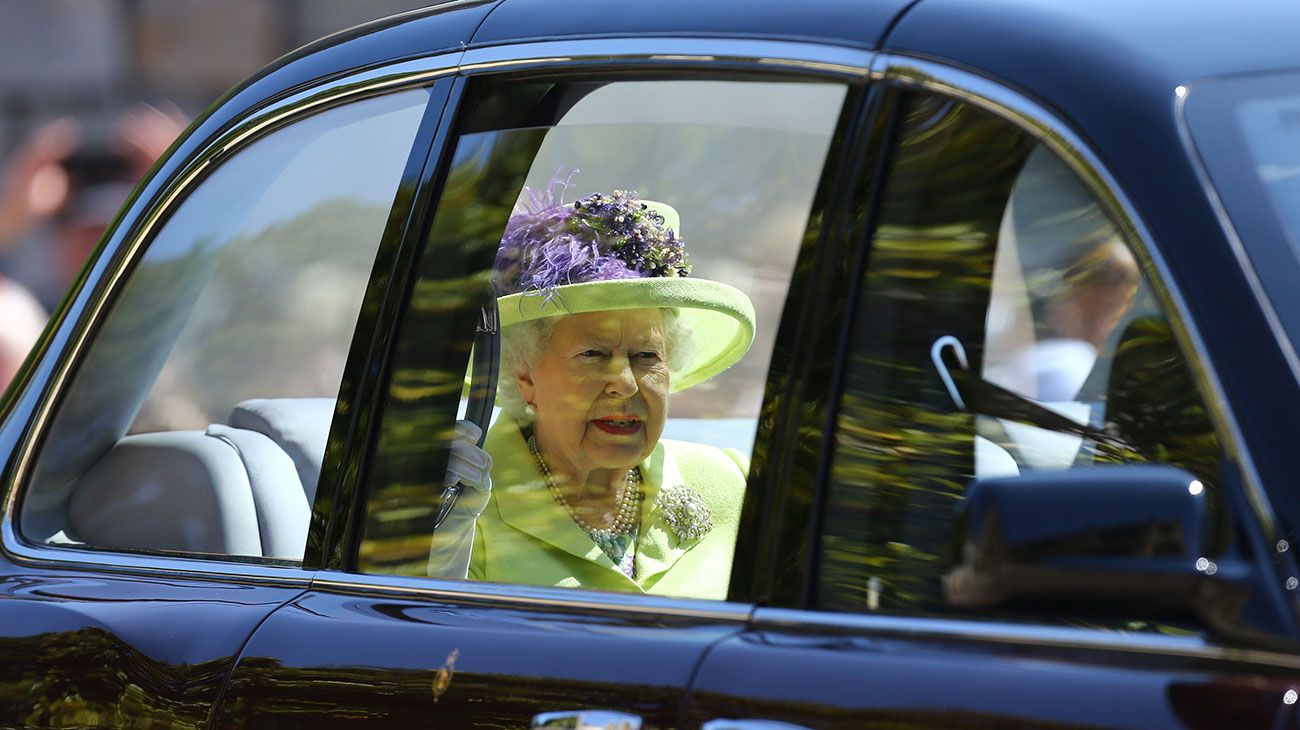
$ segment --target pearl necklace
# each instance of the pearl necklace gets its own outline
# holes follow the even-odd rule
[[[576,512],[565,498],[541,454],[536,442],[535,436],[529,436],[527,442],[542,475],[552,496],[559,505],[563,507],[574,522],[594,540],[608,539],[622,535],[631,535],[636,532],[639,521],[640,484],[641,480],[639,468],[629,469],[623,484],[618,489],[615,496],[617,508],[613,522],[609,528],[598,528],[592,525]]]

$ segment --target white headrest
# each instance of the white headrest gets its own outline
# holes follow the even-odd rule
[[[69,521],[76,538],[98,547],[262,556],[260,529],[247,473],[238,453],[227,444],[196,431],[141,434],[124,437],[81,478],[69,503]]]
[[[250,430],[266,435],[278,444],[291,458],[310,504],[314,499],[335,404],[333,398],[277,398],[273,399],[253,399],[240,402],[231,411],[228,422],[231,427]]]

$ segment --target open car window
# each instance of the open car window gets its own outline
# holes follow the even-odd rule
[[[398,339],[377,450],[371,463],[365,521],[357,555],[361,571],[725,599],[747,471],[781,317],[847,89],[842,84],[764,79],[708,80],[531,81],[483,79],[471,83],[452,145],[450,164]],[[541,310],[550,321],[525,347],[540,361],[577,342],[569,357],[608,362],[661,356],[666,360],[664,408],[646,404],[641,395],[582,394],[576,378],[539,379],[535,397],[525,393],[536,371],[510,359],[498,367],[498,395],[484,449],[492,459],[490,497],[478,484],[459,489],[458,502],[481,511],[471,538],[438,522],[445,513],[444,479],[456,470],[456,424],[474,393],[464,385],[475,331],[490,281],[496,286],[506,354],[511,358],[511,329]],[[656,215],[655,231],[673,230],[689,255],[689,270],[627,260],[631,279],[716,284],[729,291],[715,307],[720,329],[693,314],[700,305],[688,297],[631,307],[615,285],[605,301],[569,287],[589,280],[569,260],[586,255],[593,241],[572,205],[617,206],[628,202],[633,216]],[[650,455],[627,471],[629,527],[625,548],[604,550],[584,524],[585,506],[570,503],[554,473],[577,461],[592,441],[625,434]],[[572,218],[562,232],[573,243],[547,254],[558,272],[547,283],[520,285],[522,275],[510,268],[538,236],[520,222],[548,205]],[[601,311],[651,311],[653,337],[630,348],[603,340]],[[696,377],[700,361],[721,361],[737,331],[724,325],[732,306],[751,308],[752,343],[735,358]],[[734,476],[727,496],[714,503],[690,466],[664,470],[663,464],[689,462],[697,457]],[[695,520],[695,531],[664,517],[665,492],[707,503],[710,521]],[[558,414],[584,397],[593,415],[566,447]],[[446,560],[459,549],[470,563]],[[616,400],[622,411],[600,410]]]
[[[63,396],[21,503],[20,530],[28,541],[69,547],[204,556],[241,556],[296,561],[302,558],[310,509],[341,374],[377,249],[430,94],[413,90],[334,108],[276,130],[225,159],[170,213],[122,289]]]

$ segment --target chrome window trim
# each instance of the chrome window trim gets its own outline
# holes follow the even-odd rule
[[[441,77],[452,75],[457,71],[456,59],[462,54],[455,52],[363,71],[326,85],[305,90],[282,98],[223,135],[220,141],[211,148],[212,156],[222,157],[246,145],[253,139],[285,122],[287,117],[299,118],[345,102],[352,102],[364,97],[383,92],[390,92],[409,87],[416,87]]]
[[[1209,351],[1193,320],[1188,307],[1162,255],[1131,202],[1095,154],[1065,122],[1041,104],[986,77],[929,60],[898,54],[883,54],[876,59],[873,71],[888,83],[947,95],[1000,116],[1030,133],[1065,161],[1095,194],[1131,243],[1170,319],[1176,338],[1187,356],[1202,392],[1208,394],[1208,407],[1225,450],[1241,469],[1246,495],[1270,545],[1280,537],[1277,521],[1238,423],[1228,407],[1225,392]]]
[[[312,579],[311,588],[330,592],[377,596],[440,599],[457,602],[499,604],[547,609],[561,609],[574,612],[640,614],[678,618],[706,619],[745,624],[750,618],[754,607],[741,603],[584,589],[497,583],[430,577],[346,573],[341,571],[320,571]]]
[[[808,611],[804,610],[760,607],[754,611],[752,630],[798,630],[823,632],[829,629],[840,633],[868,635],[906,640],[971,642],[986,644],[1104,651],[1183,659],[1198,659],[1249,664],[1275,668],[1300,669],[1300,656],[1267,650],[1224,647],[1210,644],[1197,637],[1182,637],[1057,626],[950,619]]]
[[[7,556],[16,564],[41,566],[56,564],[67,570],[92,570],[96,572],[226,582],[250,583],[307,589],[315,572],[295,565],[278,565],[233,561],[220,556],[210,558],[141,554],[28,544],[14,532],[14,527],[8,519],[0,527]],[[12,546],[20,546],[22,550],[14,550]]]
[[[602,39],[534,42],[520,45],[485,46],[467,50],[461,63],[461,71],[469,73],[499,72],[556,66],[617,65],[623,63],[665,65],[706,65],[728,70],[727,63],[759,70],[780,70],[842,77],[848,79],[865,79],[869,77],[873,52],[848,47],[784,41],[768,41],[728,38],[656,38],[606,38]]]
[[[279,127],[313,113],[378,94],[414,88],[457,73],[494,73],[525,69],[635,67],[651,69],[697,67],[703,64],[723,64],[722,70],[782,71],[843,81],[866,80],[874,54],[869,51],[810,43],[724,38],[658,37],[621,39],[611,38],[496,45],[441,53],[365,69],[303,90],[290,92],[252,110],[216,134],[151,197],[130,228],[112,231],[111,238],[120,241],[112,255],[113,267],[75,297],[85,302],[78,320],[65,320],[58,325],[68,340],[50,375],[48,390],[34,410],[15,449],[11,482],[0,523],[0,549],[13,560],[31,565],[188,574],[210,580],[223,576],[238,580],[277,580],[295,570],[213,559],[78,550],[28,543],[17,532],[13,517],[21,494],[25,492],[35,458],[72,372],[120,290],[160,224],[217,163]],[[594,599],[585,591],[578,591],[574,603],[585,605]],[[443,595],[472,596],[474,591],[441,589]],[[504,601],[502,590],[487,590],[482,596]],[[304,580],[312,574],[298,569],[293,580]],[[719,614],[691,609],[702,616]]]

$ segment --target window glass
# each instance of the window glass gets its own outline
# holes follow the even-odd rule
[[[1294,285],[1300,273],[1300,93],[1300,73],[1290,72],[1251,74],[1201,80],[1192,86],[1182,110],[1194,158],[1203,163],[1214,188],[1211,194],[1221,201],[1262,285],[1293,347],[1300,343],[1300,291]],[[1277,508],[1284,514],[1290,512],[1290,495],[1277,498]]]
[[[982,378],[1039,403],[1079,424],[1099,428],[1105,424],[1110,370],[1120,336],[1138,319],[1161,318],[1135,257],[1116,227],[1104,216],[1091,193],[1059,159],[1040,146],[1027,156],[1014,184],[998,232],[983,337]],[[1059,433],[1010,419],[978,415],[977,431],[994,435],[1002,450],[988,449],[976,455],[976,476],[986,476],[1011,467],[1002,456],[1003,450],[1015,460],[1015,473],[1036,469],[1065,469],[1076,463],[1085,447],[1082,436]]]
[[[725,598],[754,434],[779,321],[846,88],[826,83],[726,81],[484,82],[473,92],[428,241],[410,311],[403,327],[374,470],[359,561],[362,570],[715,598]],[[498,395],[485,450],[493,459],[491,493],[466,486],[436,531],[445,473],[455,472],[458,456],[446,454],[456,415],[471,409],[461,388],[487,281],[498,287],[504,358],[496,363]],[[689,273],[659,248],[673,236],[685,241]],[[608,274],[571,263],[589,255],[623,273]],[[566,223],[538,222],[538,210],[550,210]],[[638,253],[614,254],[615,241],[627,241]],[[599,224],[592,210],[614,211]]]
[[[223,162],[172,213],[136,266],[68,388],[40,455],[22,507],[21,530],[30,541],[97,548],[300,559],[324,443],[364,289],[429,93],[419,89],[322,112],[264,137]]]
[[[944,581],[962,559],[957,529],[963,497],[970,482],[1142,462],[1175,465],[1202,480],[1206,495],[1207,556],[1212,560],[1229,550],[1221,522],[1221,449],[1187,363],[1128,243],[1091,192],[1065,163],[1023,131],[997,117],[947,99],[907,96],[900,144],[895,152],[856,315],[822,532],[817,604],[826,609],[941,614],[962,612],[944,592]],[[1134,615],[1127,628],[1149,627]]]
[[[1276,213],[1286,227],[1292,248],[1300,257],[1300,215],[1297,211],[1296,201],[1300,198],[1300,147],[1296,140],[1300,135],[1300,95],[1293,94],[1277,98],[1258,99],[1243,103],[1236,113],[1242,136],[1251,152],[1256,173],[1264,184]]]

